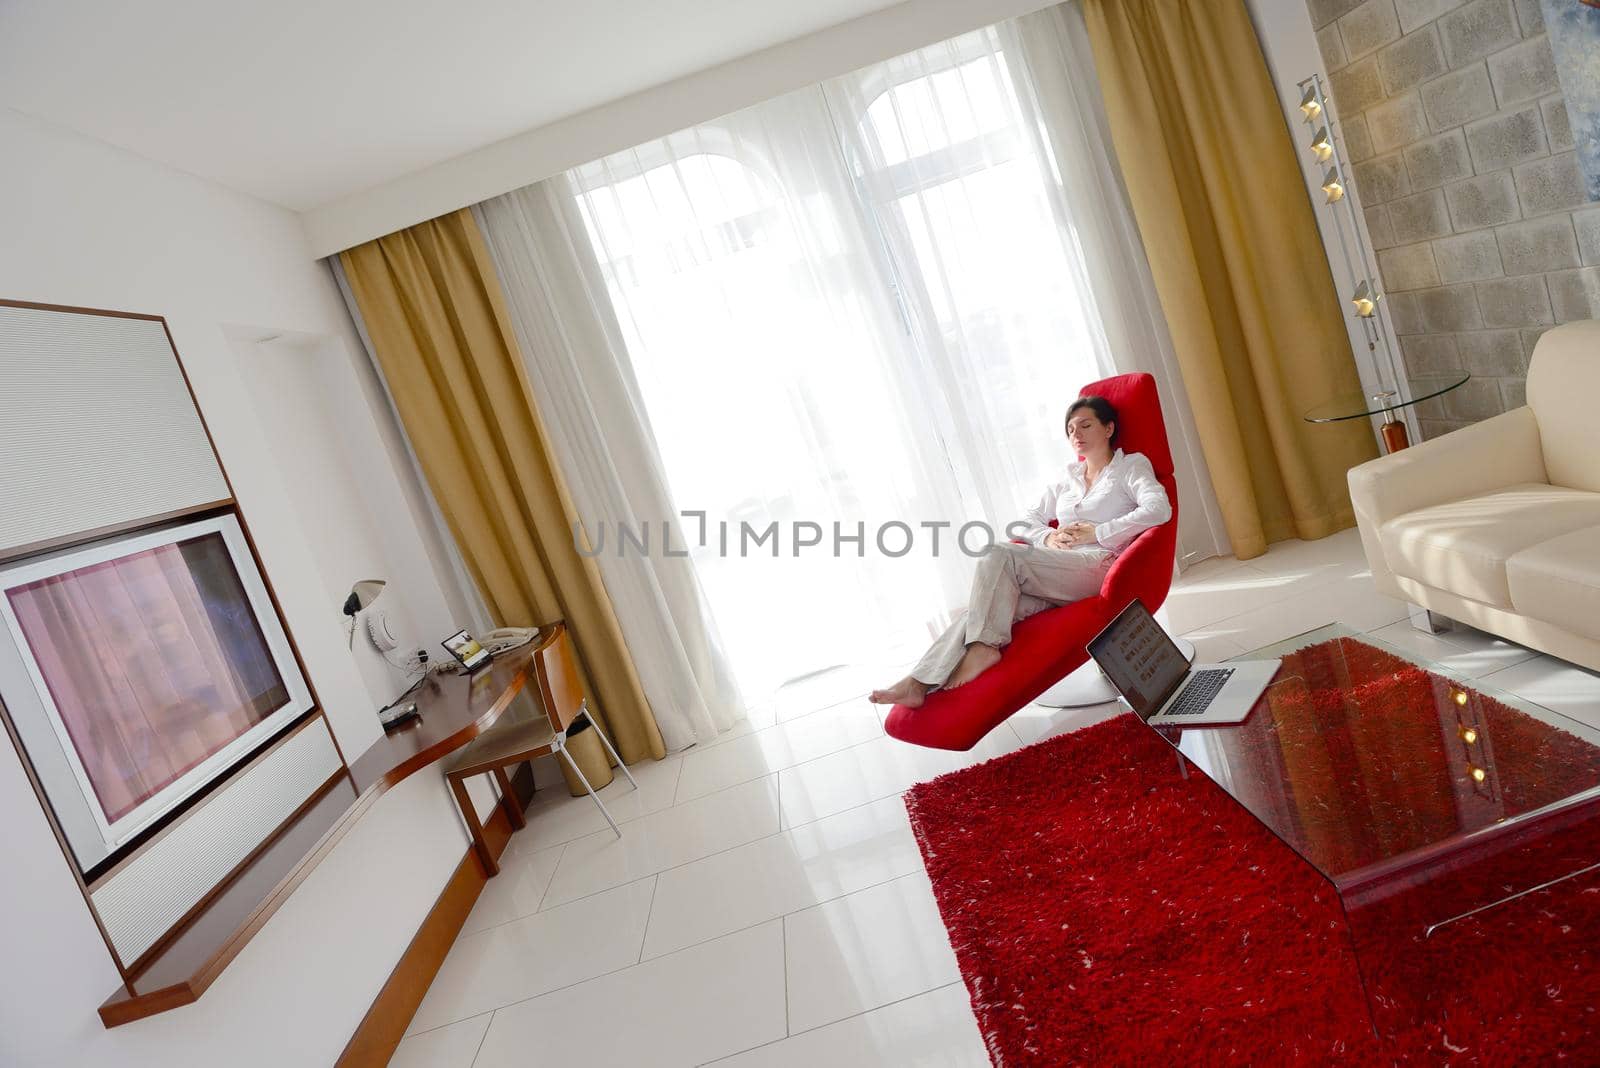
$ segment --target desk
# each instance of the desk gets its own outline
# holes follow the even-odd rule
[[[534,660],[539,649],[563,638],[566,630],[559,624],[542,629],[531,643],[497,657],[489,667],[474,675],[431,676],[407,700],[414,702],[419,716],[387,733],[386,744],[368,767],[365,762],[380,748],[377,744],[351,767],[352,777],[407,775],[416,768],[432,763],[475,742],[497,725],[520,721],[548,722],[534,682]],[[498,875],[498,863],[484,840],[482,826],[465,785],[452,775],[449,783],[487,876]],[[505,767],[497,765],[484,771],[494,777],[500,789],[500,803],[514,831],[525,826],[524,815]],[[386,772],[380,769],[386,764],[394,765]]]
[[[391,785],[462,747],[495,724],[532,679],[533,650],[540,646],[551,628],[545,628],[531,643],[496,657],[491,666],[474,676],[463,674],[430,676],[408,700],[416,704],[419,716],[388,732],[349,766],[358,792],[380,782]]]

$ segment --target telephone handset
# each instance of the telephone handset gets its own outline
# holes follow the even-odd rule
[[[537,628],[517,628],[511,627],[492,630],[480,636],[479,643],[493,656],[529,643],[539,634]]]

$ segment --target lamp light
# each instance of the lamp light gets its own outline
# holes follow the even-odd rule
[[[382,580],[362,580],[355,583],[343,606],[344,615],[351,616],[371,606],[386,588],[386,582]]]
[[[1310,146],[1312,151],[1319,162],[1327,162],[1333,155],[1334,147],[1327,126],[1322,126],[1318,130]]]
[[[1366,279],[1359,283],[1351,301],[1355,308],[1357,315],[1363,318],[1371,318],[1375,316],[1377,303],[1381,296]]]
[[[357,614],[371,607],[379,598],[386,587],[385,580],[362,580],[355,583],[342,606],[342,612],[348,618],[347,629],[348,646],[353,650],[353,637]]]
[[[1331,204],[1338,201],[1344,196],[1345,190],[1337,168],[1331,168],[1326,172],[1322,188],[1327,196],[1327,203]]]
[[[1307,122],[1314,122],[1321,114],[1323,109],[1320,101],[1317,96],[1315,84],[1308,86],[1300,103],[1299,107]]]

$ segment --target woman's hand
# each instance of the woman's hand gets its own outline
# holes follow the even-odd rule
[[[1045,543],[1048,548],[1068,549],[1083,545],[1093,544],[1097,542],[1094,524],[1086,522],[1075,522],[1062,527],[1052,532],[1047,538]]]
[[[1088,522],[1077,522],[1068,525],[1066,529],[1073,547],[1097,544],[1097,539],[1095,531],[1095,524]]]

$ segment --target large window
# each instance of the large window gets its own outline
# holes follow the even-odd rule
[[[982,501],[985,510],[1005,514],[1038,493],[1041,472],[1055,472],[1061,464],[1060,435],[1047,432],[1060,420],[1061,401],[1096,371],[1092,333],[1062,239],[1066,232],[1050,199],[1051,160],[1028,128],[1006,57],[990,28],[891,61],[844,80],[832,99],[870,102],[853,107],[857,137],[851,154],[874,220],[884,233],[909,323],[922,327],[922,347],[937,364],[947,394],[964,399],[951,413],[949,434],[975,473],[970,482],[991,497]],[[996,428],[1008,428],[1002,449],[988,448]]]
[[[707,512],[711,536],[693,552],[739,680],[752,691],[839,663],[903,659],[965,599],[972,562],[954,549],[954,530],[970,518],[1003,527],[1069,462],[1059,425],[1065,400],[1100,370],[1050,198],[1048,160],[1025,124],[997,38],[984,31],[597,161],[571,173],[578,202],[604,274],[677,506]],[[886,556],[871,542],[879,525],[894,520],[913,527],[915,547],[905,556]],[[760,530],[779,522],[782,544],[739,557],[740,523]],[[797,550],[788,540],[795,522],[817,524],[824,544]],[[868,542],[832,553],[834,523],[850,536],[864,523]],[[949,523],[936,555],[926,523]],[[733,535],[725,556],[719,523]]]

